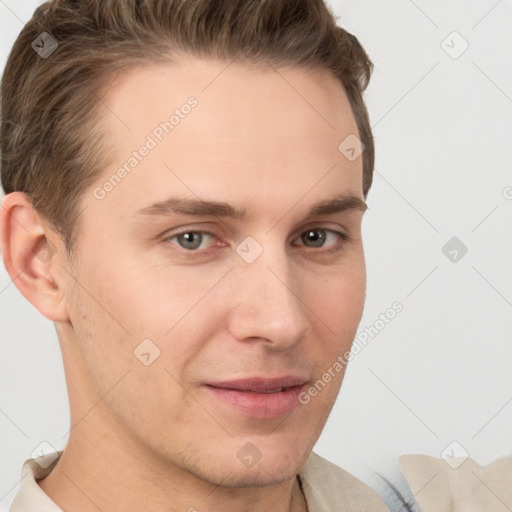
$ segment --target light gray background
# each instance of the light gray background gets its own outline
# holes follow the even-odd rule
[[[377,333],[349,365],[339,398],[315,450],[371,485],[391,503],[385,484],[376,476],[375,471],[405,490],[397,458],[402,453],[423,453],[438,457],[453,440],[482,466],[511,452],[512,412],[512,46],[512,0],[463,0],[444,2],[429,0],[339,0],[331,3],[343,27],[355,33],[377,66],[366,96],[376,140],[376,170],[363,225],[368,274],[367,301],[359,332],[371,326],[397,300],[403,305],[403,311]],[[64,376],[57,338],[52,323],[40,315],[18,292],[2,265],[0,271],[0,368],[1,388],[0,417],[1,440],[0,505],[7,509],[18,487],[22,463],[43,440],[62,450],[66,442],[69,418]],[[0,66],[2,70],[11,44],[39,1],[0,0],[1,40]],[[455,263],[442,253],[442,247],[454,236],[467,246],[468,252]],[[469,48],[455,59],[465,43],[454,31],[467,41]]]

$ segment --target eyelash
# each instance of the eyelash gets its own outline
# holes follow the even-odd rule
[[[299,238],[304,234],[311,231],[324,231],[327,233],[332,233],[338,236],[340,240],[333,248],[328,248],[324,249],[323,247],[317,248],[310,248],[311,250],[325,253],[334,254],[345,248],[346,243],[351,242],[351,237],[350,237],[344,233],[334,230],[322,227],[313,227],[301,233],[298,237]],[[191,233],[198,234],[208,235],[214,238],[217,238],[213,234],[207,231],[197,230],[185,230],[165,237],[164,242],[168,242],[182,235]],[[206,254],[213,249],[186,249],[178,245],[176,250],[187,253]]]

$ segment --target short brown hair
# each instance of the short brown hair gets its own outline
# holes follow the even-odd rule
[[[365,198],[372,183],[374,160],[374,144],[368,113],[362,96],[370,80],[373,64],[355,36],[337,25],[336,18],[322,0],[52,0],[38,7],[15,41],[2,77],[1,170],[2,186],[5,192],[22,191],[28,195],[33,205],[63,237],[68,253],[72,251],[78,231],[78,205],[84,190],[98,178],[109,163],[103,136],[97,126],[101,91],[118,73],[135,65],[172,60],[173,54],[228,60],[244,60],[330,71],[340,80],[348,97],[365,149],[363,153],[363,193]],[[44,31],[57,42],[58,48],[45,58],[34,50],[34,42]]]

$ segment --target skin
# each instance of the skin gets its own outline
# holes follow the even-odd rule
[[[338,395],[344,372],[340,372],[312,401],[277,419],[252,419],[211,398],[201,384],[207,381],[289,373],[305,375],[312,384],[352,345],[364,307],[366,276],[361,231],[363,212],[357,209],[307,218],[310,205],[344,192],[362,199],[362,156],[350,162],[337,147],[350,134],[357,134],[357,127],[341,84],[326,72],[314,73],[297,68],[257,67],[188,57],[175,63],[133,68],[116,81],[101,98],[107,107],[100,122],[113,149],[112,164],[82,198],[81,232],[76,249],[77,261],[69,261],[62,241],[21,192],[6,195],[1,214],[4,264],[19,289],[40,312],[55,323],[61,345],[69,395],[71,430],[64,452],[51,474],[38,484],[62,509],[85,512],[138,511],[304,511],[307,506],[296,477],[317,441]],[[168,215],[152,218],[134,216],[139,209],[174,195],[221,201],[247,209],[250,218],[239,220],[209,216],[193,217]],[[103,200],[93,196],[93,189],[103,184],[145,140],[149,133],[192,95],[199,103]],[[256,260],[247,264],[235,250],[247,236],[252,236],[264,250]],[[146,367],[133,352],[147,337],[159,348],[161,355]],[[323,247],[300,237],[312,228],[340,231],[351,237],[345,242],[329,230]],[[261,460],[247,468],[236,454],[250,442],[261,452]],[[186,240],[171,235],[186,231],[208,231],[198,249],[187,249]],[[51,258],[36,256],[51,247]],[[325,250],[338,246],[342,249],[332,254]]]

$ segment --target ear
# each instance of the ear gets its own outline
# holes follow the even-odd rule
[[[46,317],[55,322],[69,321],[64,288],[66,281],[62,266],[63,245],[58,234],[47,225],[40,214],[36,211],[27,195],[21,192],[13,192],[4,196],[0,210],[0,221],[1,243],[4,264],[13,282],[26,299],[31,303]]]

